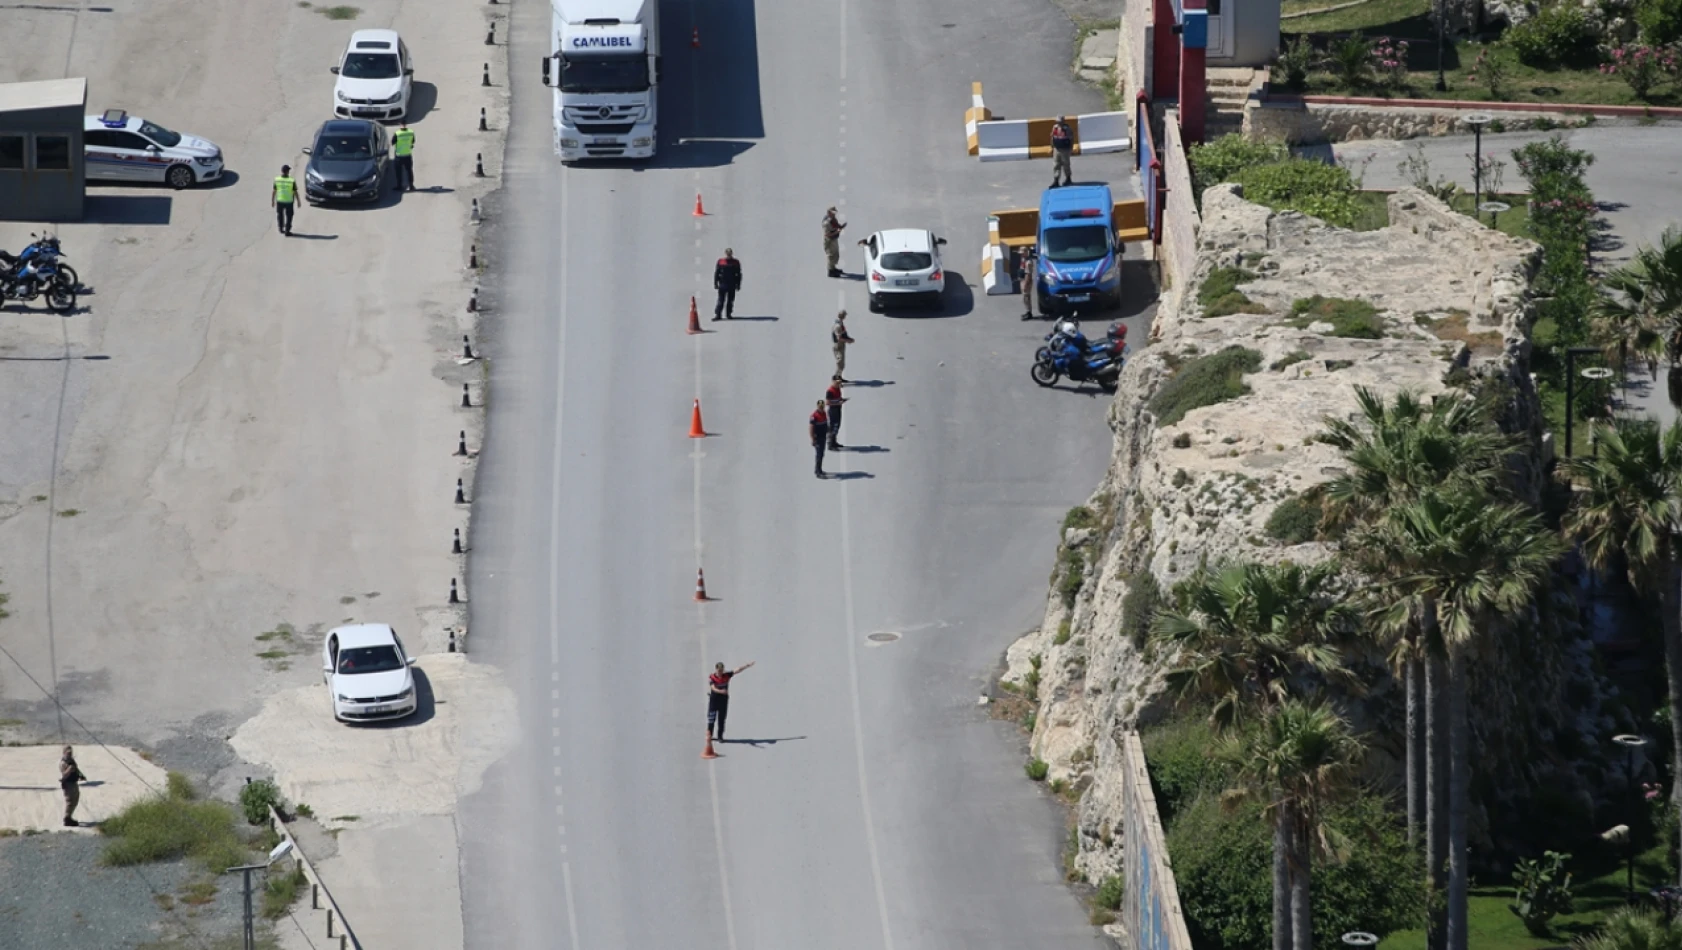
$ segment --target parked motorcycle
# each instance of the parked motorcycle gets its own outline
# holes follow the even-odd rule
[[[1082,353],[1091,354],[1108,350],[1119,352],[1127,347],[1125,343],[1127,328],[1122,322],[1116,321],[1110,324],[1106,334],[1105,346],[1095,348],[1080,330],[1078,324],[1070,319],[1058,323],[1052,332],[1045,336],[1046,345],[1039,348],[1035,355],[1036,362],[1050,358],[1067,344],[1073,343]]]
[[[1120,371],[1124,367],[1128,346],[1123,342],[1115,340],[1095,351],[1082,352],[1071,341],[1045,358],[1037,359],[1032,368],[1031,375],[1035,382],[1044,387],[1052,386],[1065,376],[1078,383],[1094,382],[1107,392],[1114,392],[1117,387]]]
[[[81,286],[79,276],[73,268],[62,260],[62,251],[59,237],[54,236],[42,238],[32,232],[31,237],[36,239],[33,243],[24,249],[17,257],[18,262],[25,263],[38,259],[43,260],[51,260],[57,267],[58,271],[69,280],[72,289],[80,290]]]
[[[17,300],[25,302],[44,296],[49,309],[68,314],[75,306],[78,286],[73,271],[57,264],[57,239],[46,239],[51,242],[50,248],[43,242],[32,245],[0,270],[0,301]]]

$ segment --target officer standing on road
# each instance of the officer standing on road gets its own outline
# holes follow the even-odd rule
[[[827,211],[822,223],[824,240],[824,249],[827,257],[828,277],[835,278],[844,276],[839,264],[840,257],[839,240],[842,231],[847,225],[838,220],[836,207],[831,206]]]
[[[412,153],[415,141],[415,133],[407,127],[406,120],[400,122],[400,127],[393,137],[393,152],[395,163],[397,191],[414,191],[413,157]]]
[[[840,450],[845,447],[837,440],[842,421],[842,404],[848,400],[841,393],[842,378],[837,375],[832,378],[830,387],[826,390],[825,399],[828,427],[828,448],[832,450]]]
[[[732,671],[727,670],[722,662],[715,663],[715,671],[709,675],[708,688],[708,711],[707,716],[709,741],[714,739],[716,730],[716,741],[723,742],[725,738],[725,727],[729,702],[729,686],[732,678],[754,665],[753,660]]]
[[[80,770],[74,758],[72,746],[64,746],[60,766],[60,783],[65,802],[65,810],[63,824],[67,827],[77,827],[78,823],[73,814],[79,802],[79,783],[87,779]]]
[[[1033,294],[1036,277],[1035,269],[1035,249],[1031,246],[1023,248],[1019,256],[1019,266],[1018,277],[1024,309],[1021,319],[1025,321],[1034,319],[1033,304]]]
[[[822,466],[824,454],[830,431],[827,413],[827,403],[823,400],[817,400],[815,411],[809,416],[809,435],[815,454],[814,473],[819,479],[828,478]]]
[[[1062,184],[1073,184],[1071,166],[1072,147],[1074,143],[1072,133],[1065,116],[1059,115],[1051,130],[1051,141],[1054,163],[1054,178],[1051,187],[1055,188]]]
[[[840,310],[838,314],[832,329],[832,349],[835,360],[835,366],[834,379],[843,384],[850,382],[843,377],[847,345],[856,341],[848,334],[845,324],[846,310]]]
[[[291,235],[297,190],[296,181],[290,175],[290,165],[282,165],[280,175],[275,179],[270,205],[276,209],[278,227],[281,233],[287,236]]]
[[[734,258],[732,249],[726,247],[723,257],[715,264],[714,285],[717,295],[713,320],[728,319],[733,319],[734,296],[741,286],[742,272],[739,260]]]

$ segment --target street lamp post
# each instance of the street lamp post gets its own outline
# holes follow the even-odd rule
[[[1363,932],[1352,932],[1341,935],[1341,942],[1347,946],[1368,948],[1378,945],[1379,939],[1375,934]]]
[[[1436,91],[1442,92],[1447,90],[1444,69],[1445,26],[1446,0],[1436,0],[1435,6],[1436,18],[1436,47],[1437,75],[1435,87]]]
[[[1635,752],[1646,745],[1647,740],[1639,736],[1627,734],[1614,736],[1612,741],[1626,750],[1626,780],[1629,792],[1630,806],[1627,823],[1630,830],[1626,838],[1626,880],[1627,902],[1633,904],[1635,899],[1633,876],[1633,867],[1635,856],[1634,828],[1639,799],[1636,794],[1635,767]]]
[[[1473,208],[1477,209],[1482,202],[1481,197],[1481,182],[1483,170],[1481,159],[1481,135],[1483,127],[1494,121],[1494,117],[1486,113],[1475,113],[1463,117],[1462,121],[1473,128],[1474,136],[1474,199]]]
[[[227,873],[241,872],[243,876],[243,914],[242,945],[243,950],[256,950],[254,931],[253,873],[261,870],[266,871],[269,866],[292,851],[294,846],[291,837],[287,836],[268,853],[264,863],[227,868]]]
[[[1573,441],[1572,443],[1576,372],[1575,364],[1576,356],[1601,353],[1597,347],[1569,347],[1566,352],[1567,369],[1565,419],[1565,441],[1564,454],[1566,458],[1572,457]]]

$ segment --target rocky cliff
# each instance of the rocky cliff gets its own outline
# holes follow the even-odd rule
[[[1533,437],[1532,470],[1520,474],[1538,490],[1542,446],[1536,395],[1528,370],[1529,280],[1539,260],[1538,246],[1480,226],[1424,194],[1406,190],[1390,198],[1390,227],[1364,234],[1337,229],[1297,213],[1280,213],[1246,202],[1230,184],[1205,194],[1196,278],[1157,317],[1150,344],[1137,350],[1124,372],[1109,418],[1114,437],[1113,465],[1086,508],[1072,513],[1062,532],[1043,625],[1010,648],[1004,684],[1036,704],[1031,753],[1049,764],[1049,778],[1080,792],[1078,869],[1092,882],[1120,872],[1119,735],[1142,719],[1163,714],[1160,674],[1169,657],[1154,655],[1144,636],[1158,599],[1205,563],[1235,558],[1315,561],[1332,553],[1290,514],[1341,468],[1336,451],[1313,440],[1326,418],[1355,412],[1354,387],[1432,394],[1459,385],[1495,398],[1504,428]],[[1527,699],[1546,709],[1568,686],[1594,680],[1589,649],[1575,629],[1559,632],[1553,619],[1531,619],[1552,625],[1538,656],[1521,658],[1536,669]],[[1600,712],[1601,692],[1593,687],[1571,704],[1588,714],[1556,725],[1593,742],[1610,722]],[[1367,724],[1401,722],[1399,690],[1380,687],[1356,713]],[[1503,692],[1498,700],[1512,714],[1521,701]],[[1485,729],[1480,742],[1510,741]]]

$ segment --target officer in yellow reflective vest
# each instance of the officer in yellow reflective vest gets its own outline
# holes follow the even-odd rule
[[[271,197],[271,204],[276,210],[278,228],[283,235],[289,236],[292,232],[292,224],[297,194],[297,183],[290,175],[290,165],[282,165],[279,176],[275,180]]]
[[[412,154],[416,134],[403,121],[393,138],[393,152],[395,160],[397,191],[414,191],[413,163]]]

